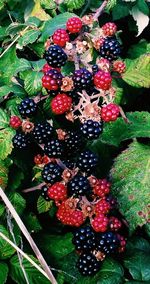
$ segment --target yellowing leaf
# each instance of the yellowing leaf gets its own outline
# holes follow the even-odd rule
[[[38,18],[43,21],[49,20],[51,18],[42,8],[40,2],[40,0],[34,0],[35,4],[32,11],[30,16],[33,16]]]

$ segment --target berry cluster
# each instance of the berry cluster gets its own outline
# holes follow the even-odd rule
[[[44,155],[38,154],[33,158],[36,166],[40,168],[43,181],[40,192],[43,198],[47,201],[52,200],[56,207],[56,215],[58,220],[64,225],[74,227],[73,238],[72,242],[80,255],[77,264],[79,271],[84,275],[94,275],[100,268],[100,263],[107,255],[124,251],[126,243],[124,236],[120,235],[122,228],[122,221],[116,217],[116,203],[110,194],[110,190],[111,184],[105,179],[98,179],[95,173],[100,158],[88,148],[88,140],[93,140],[98,138],[102,132],[105,123],[115,121],[118,117],[120,113],[120,107],[114,103],[115,95],[115,90],[112,86],[113,71],[122,74],[125,70],[125,65],[121,60],[117,60],[121,52],[121,48],[116,36],[117,28],[114,23],[107,23],[98,30],[95,34],[100,34],[101,36],[95,36],[91,38],[90,30],[86,32],[86,27],[85,22],[77,17],[73,17],[67,21],[65,29],[57,29],[48,41],[44,55],[46,62],[42,69],[43,73],[42,82],[42,86],[46,89],[49,106],[52,114],[50,122],[44,118],[42,122],[38,120],[38,111],[42,104],[40,100],[39,96],[32,99],[28,98],[23,99],[18,108],[19,113],[21,117],[15,116],[11,117],[10,124],[17,132],[13,139],[14,148],[23,149],[27,148],[31,143],[36,143],[40,148]],[[81,55],[91,47],[97,50],[97,56],[96,63],[91,64],[84,62]],[[65,77],[62,67],[69,61],[75,62],[75,68],[74,72]],[[55,122],[59,121],[58,125],[61,125],[61,119],[66,122],[64,127],[55,129]],[[37,113],[37,119],[33,119]],[[52,120],[54,116],[54,123]]]

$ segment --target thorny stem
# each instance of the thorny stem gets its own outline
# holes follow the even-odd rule
[[[24,189],[22,192],[26,193],[31,192],[36,190],[40,190],[41,188],[45,183],[43,182],[44,183],[40,183],[39,185],[32,187]]]
[[[106,1],[103,1],[102,5],[97,9],[93,17],[93,21],[94,19],[96,21],[100,15],[101,15],[107,4],[108,0],[104,0]]]

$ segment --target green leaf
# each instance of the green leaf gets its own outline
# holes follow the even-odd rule
[[[0,160],[0,185],[4,190],[7,185],[8,179],[8,169],[7,160],[4,161]]]
[[[40,0],[34,0],[35,4],[31,13],[31,17],[32,16],[36,17],[42,21],[46,21],[46,20],[50,19],[50,15],[47,14],[44,10],[45,9],[42,9],[40,2]]]
[[[137,3],[137,5],[140,11],[144,13],[145,15],[149,15],[149,11],[148,2],[147,4],[145,0],[138,0]]]
[[[24,82],[25,86],[25,89],[27,93],[31,96],[33,96],[37,94],[37,93],[41,91],[42,87],[42,81],[41,81],[43,74],[42,72],[30,71],[26,77]]]
[[[123,3],[122,1],[118,3],[117,4],[112,10],[113,20],[118,20],[125,17],[129,15],[130,11],[130,7],[125,3]]]
[[[25,200],[19,193],[15,192],[13,194],[12,192],[9,196],[9,199],[19,215],[21,215],[23,212],[26,206],[26,202]]]
[[[9,126],[9,118],[5,111],[4,110],[3,111],[1,107],[0,112],[0,129],[4,128]]]
[[[17,189],[19,189],[17,188],[21,185],[23,178],[24,180],[24,175],[23,171],[20,168],[16,167],[12,167],[14,168],[10,168],[9,180],[8,187],[11,191]]]
[[[31,44],[35,42],[37,40],[41,33],[39,30],[33,29],[31,30],[29,30],[25,32],[22,36],[22,37],[19,38],[18,43],[16,47],[20,49],[21,49],[25,46],[29,44]]]
[[[25,270],[28,280],[30,284],[37,284],[41,283],[48,284],[51,282],[46,278],[35,268],[25,259],[23,259],[23,266]],[[20,266],[20,264],[17,256],[16,255],[12,257],[10,261],[10,274],[11,278],[17,283],[20,284],[26,284],[26,279],[25,281],[24,275]],[[32,259],[32,260],[38,264],[38,262],[36,258],[30,255],[29,255]]]
[[[40,42],[44,42],[53,34],[56,29],[57,26],[57,29],[64,28],[66,27],[66,23],[68,19],[74,16],[75,16],[75,14],[67,12],[66,13],[60,14],[55,17],[52,19],[48,21],[46,21],[42,29],[42,34],[39,40]]]
[[[14,22],[12,23],[8,26],[6,30],[6,34],[12,36],[10,37],[15,36],[16,36],[17,33],[23,30],[26,26],[26,24],[22,23]]]
[[[42,58],[45,50],[44,44],[40,42],[41,43],[38,42],[37,44],[37,42],[29,46],[31,50],[33,50],[35,54],[41,58],[41,56]]]
[[[103,132],[99,139],[94,141],[93,144],[97,144],[100,141],[107,144],[117,146],[119,146],[120,143],[125,140],[134,138],[139,137],[150,137],[150,127],[149,129],[150,121],[150,113],[146,112],[134,112],[132,113],[126,113],[126,117],[128,118],[129,122],[130,123],[126,123],[123,118],[119,118],[114,122],[107,123],[104,128]]]
[[[34,69],[34,71],[38,71],[38,72],[42,70],[43,67],[46,62],[46,60],[45,59],[41,59],[37,61],[32,61],[30,62],[32,66]]]
[[[39,19],[36,17],[29,17],[26,22],[26,24],[31,26],[34,27],[39,27],[41,23],[40,19]]]
[[[22,96],[26,94],[25,90],[19,85],[15,84],[11,84],[9,85],[5,85],[1,87],[0,88],[0,97],[2,97],[11,93],[13,93],[18,96]]]
[[[7,128],[0,130],[0,146],[1,144],[0,151],[0,159],[2,160],[6,159],[9,154],[11,153],[13,148],[12,139],[15,133],[15,132],[12,128],[8,127]]]
[[[64,3],[66,5],[68,10],[71,11],[79,9],[85,4],[85,0],[65,0]]]
[[[0,216],[2,216],[5,210],[5,206],[4,205],[0,203]]]
[[[0,26],[0,41],[2,41],[6,36],[6,27]]]
[[[54,0],[40,0],[40,3],[42,7],[43,8],[47,10],[54,10],[58,7],[57,6]]]
[[[23,215],[24,222],[27,228],[30,233],[36,233],[42,229],[42,228],[38,220],[36,215],[31,212],[30,213],[24,216]]]
[[[0,262],[0,284],[5,284],[7,280],[8,272],[8,267],[6,263],[2,262]]]
[[[47,201],[41,196],[39,196],[37,203],[37,209],[39,214],[44,213],[50,210],[51,206],[52,208],[53,201]]]
[[[0,259],[6,259],[13,255],[15,251],[15,249],[13,247],[0,237]],[[4,234],[6,237],[10,238],[9,234],[5,227],[2,225],[0,225],[0,232]]]
[[[15,94],[18,95],[18,96],[11,99],[6,102],[6,108],[10,114],[11,115],[15,115],[20,116],[20,114],[18,110],[18,106],[22,100],[21,99],[23,93],[24,92],[20,93],[20,97],[18,97],[19,95],[19,91],[18,89],[18,93]],[[20,89],[20,92],[24,90],[22,89]],[[26,94],[25,91],[24,94]]]
[[[141,56],[141,55],[146,53],[148,45],[149,44],[145,41],[147,40],[142,40],[137,44],[133,45],[132,44],[128,50],[128,53],[127,53],[130,58],[133,59],[134,59]]]
[[[119,207],[121,212],[124,216],[129,224],[130,233],[132,232],[138,227],[136,226],[141,226],[145,224],[148,220],[150,218],[149,213],[149,208],[148,206],[150,202],[149,188],[150,180],[149,170],[150,166],[150,146],[143,145],[137,142],[134,142],[130,144],[129,148],[122,152],[115,160],[113,167],[111,171],[112,179],[112,193],[114,193],[119,203]]]
[[[127,243],[127,253],[129,252],[130,255],[132,252],[133,250],[134,252],[138,250],[146,253],[150,253],[150,243],[146,240],[144,238],[138,237],[134,237],[129,241]]]
[[[69,75],[75,71],[75,67],[73,62],[69,61],[65,64],[66,65],[62,67],[62,71],[63,75],[67,76],[68,75]]]
[[[140,57],[134,60],[129,60],[131,59],[126,60],[127,64],[127,68],[125,72],[122,76],[123,80],[130,85],[134,87],[140,88],[141,87],[149,88],[150,86],[150,75],[149,77],[150,71],[150,55],[148,54],[144,54],[146,55],[141,55]]]

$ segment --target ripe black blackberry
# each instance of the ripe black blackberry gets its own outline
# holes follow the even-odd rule
[[[83,171],[87,173],[91,173],[94,169],[96,166],[98,162],[98,158],[96,154],[89,150],[85,150],[87,151],[82,152],[78,158],[77,163],[77,165],[81,171]]]
[[[31,143],[29,135],[21,133],[17,133],[13,138],[12,140],[14,148],[20,149],[24,149],[27,148],[30,143]]]
[[[83,144],[83,140],[80,132],[72,131],[68,131],[65,137],[64,142],[65,147],[67,154],[72,155],[72,156],[77,154],[75,153],[78,152],[81,148]]]
[[[52,67],[56,68],[60,68],[60,67],[64,66],[67,60],[67,56],[63,49],[60,46],[56,45],[52,45],[48,48],[49,49],[45,51],[44,57],[49,65]]]
[[[46,143],[44,147],[44,151],[47,156],[51,158],[51,157],[54,158],[52,157],[56,158],[60,158],[63,154],[63,150],[64,151],[62,142],[57,139],[54,139]]]
[[[48,190],[48,186],[47,185],[43,185],[41,188],[41,196],[47,201],[51,200],[50,199],[48,195],[47,194]]]
[[[65,160],[61,160],[62,162],[67,168],[72,170],[73,169],[76,167],[76,162],[74,160],[66,159]]]
[[[107,232],[105,233],[99,234],[99,236],[97,238],[97,249],[105,254],[111,254],[116,252],[118,248],[119,244],[119,240],[118,239],[117,234],[116,234],[112,232]]]
[[[89,139],[87,140],[97,139],[102,132],[103,128],[103,126],[102,122],[99,122],[91,120],[89,120],[85,121],[82,125],[81,128],[80,128],[85,138]]]
[[[94,64],[92,67],[93,74],[96,74],[99,70],[99,68],[97,64]]]
[[[37,123],[34,128],[32,132],[32,134],[34,138],[37,142],[37,143],[41,144],[44,143],[49,140],[52,136],[54,131],[52,126],[47,122],[43,122],[45,123]]]
[[[116,60],[120,55],[121,51],[121,47],[120,44],[115,37],[107,37],[104,42],[102,46],[101,45],[100,50],[99,52],[100,56],[104,58],[109,60],[110,61]]]
[[[90,85],[91,87],[92,81],[92,75],[87,69],[83,68],[80,69],[75,71],[72,78],[74,82],[74,87],[79,90],[88,89],[89,87]]]
[[[87,250],[94,250],[94,249],[96,246],[96,238],[95,233],[90,226],[86,226],[78,229],[73,233],[74,237],[73,237],[72,242],[75,246],[75,249],[78,250],[86,251]]]
[[[78,174],[74,176],[68,184],[69,195],[72,196],[72,195],[78,197],[84,195],[89,196],[92,192],[92,188],[91,190],[90,184],[87,178],[79,174]]]
[[[37,109],[37,106],[33,99],[27,98],[25,98],[20,104],[18,107],[19,112],[22,118],[31,117],[34,115]]]
[[[98,261],[94,255],[90,252],[85,253],[81,254],[77,262],[77,267],[80,273],[85,276],[90,276],[96,274],[100,268],[100,261]]]
[[[43,179],[46,183],[50,183],[51,185],[57,181],[60,181],[61,180],[61,176],[62,172],[63,171],[61,167],[55,163],[51,163],[51,162],[47,164],[46,164],[43,169],[42,173],[42,177]]]

